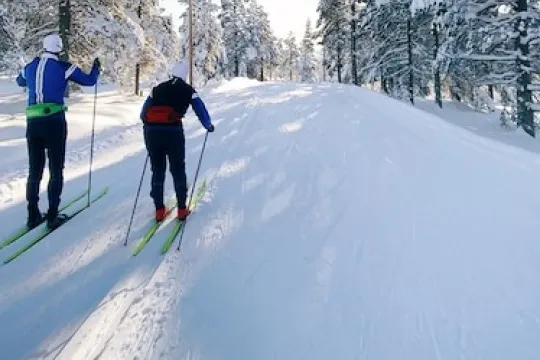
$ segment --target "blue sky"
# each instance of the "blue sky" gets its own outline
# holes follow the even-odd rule
[[[286,37],[289,32],[293,31],[300,39],[303,35],[307,18],[311,18],[313,24],[316,24],[316,9],[318,4],[318,0],[259,0],[259,2],[266,10],[269,14],[271,23],[276,35],[280,37]],[[178,14],[182,9],[177,0],[161,0],[161,5],[167,9],[167,11],[173,14]]]

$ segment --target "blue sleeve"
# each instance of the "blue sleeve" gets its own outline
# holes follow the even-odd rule
[[[203,126],[207,129],[211,124],[211,119],[206,107],[204,103],[200,98],[197,93],[194,93],[192,99],[191,104],[199,120]]]
[[[153,101],[151,96],[148,96],[144,104],[140,114],[140,119],[143,121],[147,120],[146,119],[146,115],[147,111],[150,107],[151,106]]]
[[[65,72],[65,78],[83,86],[92,86],[96,84],[98,79],[99,73],[99,66],[93,66],[90,74],[84,73],[79,67],[75,65],[71,65]]]
[[[16,81],[18,85],[18,86],[22,87],[26,87],[27,86],[27,82],[25,76],[25,70],[23,69],[19,74],[17,78],[16,77]]]

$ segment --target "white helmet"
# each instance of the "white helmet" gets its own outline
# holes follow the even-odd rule
[[[188,73],[189,68],[187,62],[183,61],[175,64],[174,65],[172,69],[172,75],[175,77],[180,78],[185,81],[186,81]]]
[[[56,54],[60,53],[63,49],[63,44],[62,40],[60,36],[56,34],[52,34],[47,36],[43,39],[43,49],[47,52],[51,53]]]

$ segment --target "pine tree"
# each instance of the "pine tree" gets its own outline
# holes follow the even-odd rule
[[[223,45],[222,30],[217,15],[219,8],[209,0],[193,0],[194,12],[193,43],[194,41],[194,70],[195,84],[200,87],[209,80],[219,78],[223,72],[222,68],[225,49]],[[181,37],[181,56],[186,60],[189,56],[189,48],[188,15],[187,11],[182,16],[182,24],[180,28]],[[182,1],[187,4],[187,1]]]
[[[247,64],[249,77],[254,78],[258,77],[260,81],[264,81],[264,70],[268,65],[271,59],[275,54],[275,37],[273,34],[268,16],[263,7],[258,4],[256,0],[248,0],[247,5],[246,29],[248,34],[247,43],[249,44],[247,53],[248,55]]]
[[[246,10],[244,0],[221,0],[222,7],[221,20],[223,31],[223,39],[225,47],[226,56],[225,65],[229,76],[240,76],[242,64],[245,66],[245,62],[247,55],[247,50],[248,46],[247,41],[246,26]]]
[[[337,79],[340,83],[344,81],[344,67],[347,65],[346,54],[350,41],[350,28],[348,0],[320,0],[318,8],[319,15],[319,19],[317,24],[321,32],[323,44],[328,61],[327,65],[330,76],[337,72]]]
[[[316,80],[316,76],[315,72],[316,66],[315,52],[314,35],[312,29],[311,22],[309,19],[306,24],[306,28],[300,52],[300,80],[303,82],[313,82]]]
[[[462,98],[464,83],[470,83],[459,79],[473,79],[465,98],[474,101],[479,85],[505,87],[513,87],[516,92],[517,120],[526,132],[534,136],[534,120],[532,108],[532,93],[529,88],[532,81],[531,60],[531,44],[538,40],[538,33],[534,30],[530,32],[530,24],[539,20],[538,11],[534,9],[535,2],[524,0],[516,0],[512,1],[498,0],[487,1],[483,0],[456,0],[450,8],[448,52],[452,60],[450,64],[453,81],[452,86],[454,94],[460,93],[458,97]]]
[[[360,0],[350,0],[350,56],[351,70],[352,80],[354,84],[359,85],[358,68],[358,52],[357,45],[358,31],[357,33],[359,18],[359,6],[362,1]]]
[[[284,41],[283,62],[284,60],[283,67],[288,71],[288,80],[293,81],[297,80],[298,76],[299,66],[299,59],[300,53],[295,35],[291,31],[288,36]]]
[[[41,43],[42,38],[58,29],[58,2],[52,3],[45,0],[20,0],[16,1],[8,0],[0,0],[0,26],[1,30],[0,43],[0,48],[4,48],[7,51],[0,51],[0,68],[4,69],[3,71],[14,73],[19,71],[21,66],[33,56],[42,49]]]
[[[273,79],[282,80],[290,78],[290,72],[288,68],[286,68],[286,64],[289,59],[289,57],[286,51],[286,47],[284,39],[278,38],[276,42],[276,57],[272,61]]]

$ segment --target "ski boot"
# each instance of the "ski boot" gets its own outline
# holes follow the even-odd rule
[[[29,230],[33,229],[40,225],[44,220],[44,216],[43,215],[39,210],[38,206],[37,205],[35,206],[29,206],[28,209],[28,216],[26,225]]]
[[[163,221],[167,215],[169,211],[166,207],[161,207],[157,209],[156,208],[155,216],[155,220],[159,222]]]
[[[53,211],[49,210],[47,214],[47,226],[49,230],[54,230],[61,226],[62,225],[67,221],[69,220],[69,216],[65,214],[59,214],[58,211]]]
[[[190,215],[191,211],[186,207],[182,208],[178,208],[177,211],[177,218],[180,220],[184,220]]]

